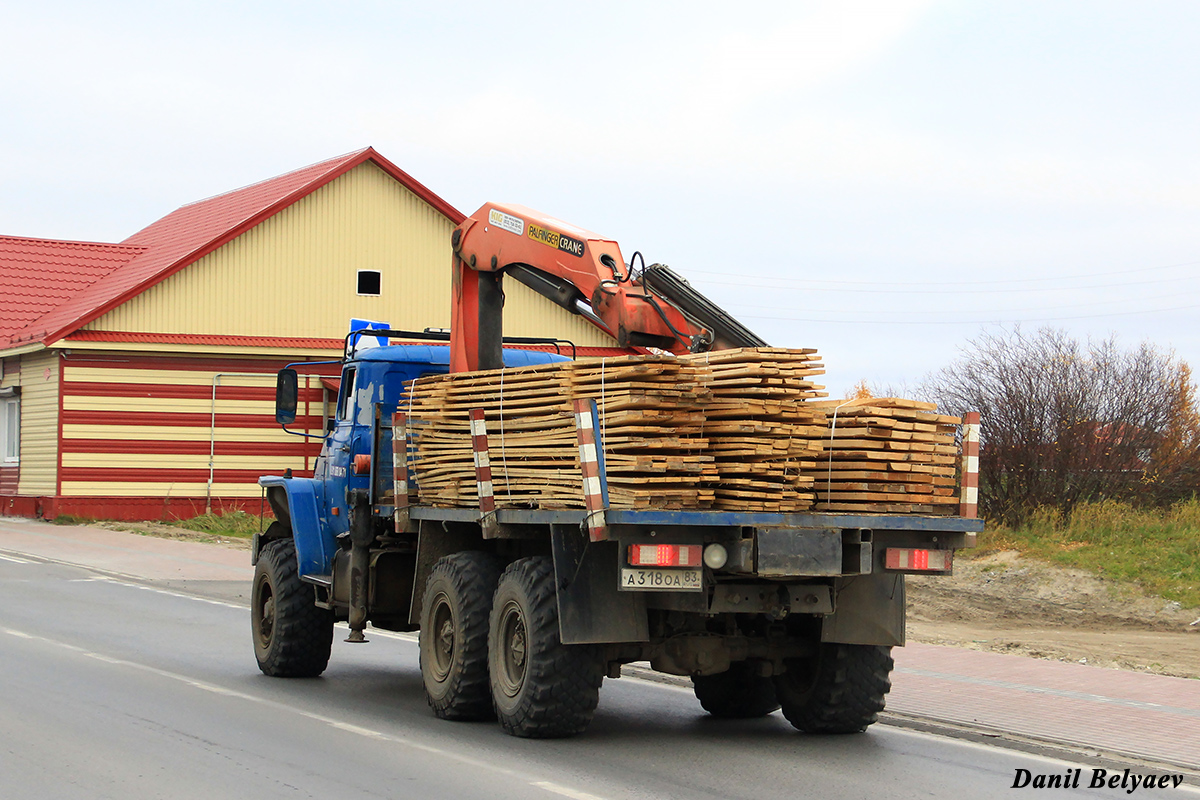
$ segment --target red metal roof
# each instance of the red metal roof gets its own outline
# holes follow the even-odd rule
[[[146,246],[93,243],[0,236],[0,290],[4,298],[0,301],[0,349],[42,339],[50,332],[45,324],[39,324],[46,316],[75,297],[86,295],[97,282],[121,268],[146,251]]]
[[[141,293],[359,165],[371,161],[457,225],[465,216],[371,148],[360,150],[221,195],[184,206],[116,245],[90,245],[129,255],[123,262],[111,264],[109,270],[60,267],[60,279],[71,282],[69,291],[42,292],[39,283],[29,286],[20,338],[0,321],[0,349],[38,339],[49,344],[75,331],[124,302]],[[8,290],[7,274],[0,274],[0,286]],[[58,245],[78,245],[82,243],[62,242]]]

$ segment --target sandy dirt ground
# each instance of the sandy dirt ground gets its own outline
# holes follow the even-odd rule
[[[959,558],[952,577],[913,576],[908,579],[908,636],[910,641],[951,645],[1200,679],[1200,609],[1183,609],[1176,603],[1140,595],[1129,588],[1081,571],[1055,567],[1023,559],[1015,552],[1000,552],[972,559]]]
[[[909,641],[957,646],[1200,679],[1200,609],[1182,609],[1179,604],[1136,594],[1131,589],[1077,570],[1064,569],[1022,559],[1016,552],[1003,552],[970,559],[958,558],[953,577],[909,576],[908,583],[908,635]],[[162,537],[207,542],[226,547],[249,549],[249,540],[195,532],[159,523],[97,523],[101,526]]]

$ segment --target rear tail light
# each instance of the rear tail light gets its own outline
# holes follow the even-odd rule
[[[629,546],[629,562],[631,566],[668,567],[700,567],[702,556],[702,545],[656,545],[634,544]]]
[[[892,570],[918,572],[947,572],[952,570],[953,550],[902,548],[887,548],[885,552],[885,569]]]

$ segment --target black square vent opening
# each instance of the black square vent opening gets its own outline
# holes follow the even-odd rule
[[[381,291],[381,275],[380,271],[374,270],[359,270],[357,273],[357,293],[360,295],[380,295]]]

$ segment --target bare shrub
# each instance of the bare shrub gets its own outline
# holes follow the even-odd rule
[[[1029,336],[1019,329],[1004,333],[984,333],[964,346],[961,358],[928,379],[921,393],[937,400],[948,413],[961,414],[975,409],[981,413],[980,504],[984,516],[1017,526],[1039,507],[1059,509],[1067,517],[1079,503],[1107,499],[1168,502],[1186,494],[1189,476],[1193,487],[1200,439],[1190,371],[1185,363],[1147,343],[1123,350],[1114,337],[1082,344],[1060,329],[1043,328]]]

